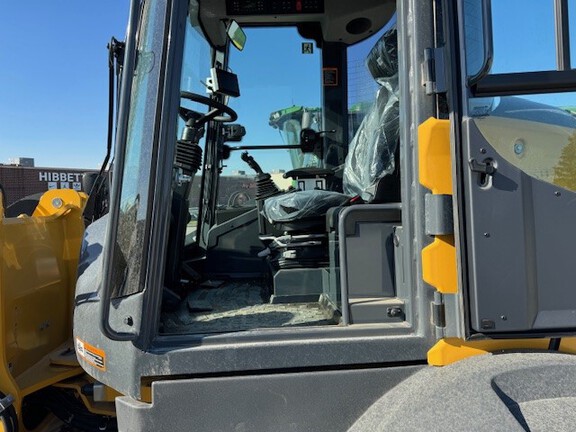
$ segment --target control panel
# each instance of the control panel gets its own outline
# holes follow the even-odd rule
[[[324,4],[323,0],[226,0],[227,15],[270,15],[293,14],[324,13]]]

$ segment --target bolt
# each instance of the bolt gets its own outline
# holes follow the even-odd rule
[[[61,198],[55,198],[52,200],[52,204],[54,208],[58,209],[62,207],[63,203],[63,202]]]
[[[132,326],[134,322],[133,323],[133,318],[130,316],[126,316],[128,317],[124,318],[124,323],[129,326]]]
[[[501,320],[506,321],[507,321],[507,316],[505,315],[501,315]]]
[[[480,153],[485,154],[487,153],[485,152],[487,152],[485,148],[481,148],[480,151]]]
[[[561,196],[561,192],[560,191],[556,191],[555,190],[554,195],[558,197]]]
[[[402,316],[403,313],[402,308],[398,307],[390,307],[388,308],[387,309],[387,316],[391,318],[399,317]]]
[[[518,140],[514,143],[513,147],[514,153],[519,157],[523,156],[523,154],[525,150],[525,145],[524,141],[520,140]]]
[[[489,238],[490,237],[490,233],[489,232],[485,232],[483,235],[485,236],[483,237]]]

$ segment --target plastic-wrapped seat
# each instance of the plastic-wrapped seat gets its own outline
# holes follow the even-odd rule
[[[399,202],[399,176],[396,168],[398,151],[399,120],[398,85],[397,31],[395,27],[386,32],[369,52],[366,61],[366,66],[379,86],[375,102],[364,118],[350,144],[344,167],[343,182],[344,193],[321,190],[300,191],[276,196],[266,199],[263,210],[265,216],[272,224],[281,224],[287,231],[304,231],[311,228],[324,226],[326,214],[329,208],[342,206],[355,196],[359,196],[366,202]]]

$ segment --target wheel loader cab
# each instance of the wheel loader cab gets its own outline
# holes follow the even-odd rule
[[[492,29],[491,11],[506,22],[506,10],[485,1],[354,0],[210,1],[132,1],[120,95],[115,164],[109,215],[88,226],[76,291],[74,331],[81,365],[96,379],[126,395],[117,400],[119,422],[127,430],[186,430],[193,420],[200,430],[304,430],[345,430],[382,394],[429,364],[444,365],[477,353],[509,348],[571,348],[557,338],[575,333],[576,296],[570,286],[575,276],[569,252],[575,242],[573,177],[569,168],[576,121],[567,98],[545,105],[529,98],[560,95],[576,89],[573,70],[497,71],[493,38],[506,47],[511,42]]]
[[[286,340],[301,346],[313,334],[344,340],[384,330],[391,335],[412,334],[414,313],[406,280],[410,277],[404,249],[400,172],[403,153],[399,130],[399,87],[398,34],[394,2],[367,2],[361,6],[338,2],[296,2],[293,9],[276,2],[252,9],[251,2],[191,2],[168,9],[153,1],[133,9],[134,40],[128,40],[126,68],[134,68],[134,74],[126,74],[122,97],[130,100],[121,116],[117,134],[126,138],[116,159],[115,194],[116,210],[111,212],[107,230],[108,253],[102,257],[102,297],[111,300],[98,303],[102,335],[117,342],[135,340],[136,346],[169,345],[176,339],[180,347],[208,346],[224,339]],[[272,357],[264,363],[279,366]]]

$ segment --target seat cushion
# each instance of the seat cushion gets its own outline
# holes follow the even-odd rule
[[[266,199],[263,209],[263,214],[270,223],[283,223],[316,218],[324,218],[329,208],[341,206],[351,198],[347,195],[337,192],[322,190],[308,190],[306,191],[298,191],[276,196]]]

